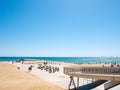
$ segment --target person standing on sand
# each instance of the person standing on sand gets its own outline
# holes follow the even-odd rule
[[[32,69],[32,66],[28,67],[28,71],[29,73]]]

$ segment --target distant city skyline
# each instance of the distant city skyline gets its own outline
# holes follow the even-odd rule
[[[58,0],[60,1],[54,0],[1,0],[0,3],[0,56],[29,56],[52,57],[92,57],[109,56],[120,57],[120,5],[120,0]]]

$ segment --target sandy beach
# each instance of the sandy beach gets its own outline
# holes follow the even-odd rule
[[[25,61],[23,65],[21,62],[17,62],[17,64],[15,61],[14,65],[12,62],[7,63],[9,62],[0,62],[0,82],[3,82],[1,83],[0,84],[0,90],[17,90],[15,89],[20,90],[66,90],[68,89],[68,85],[70,81],[69,76],[65,75],[63,72],[63,67],[70,66],[76,66],[78,65],[69,63],[61,62],[48,62],[48,65],[53,66],[57,66],[61,69],[60,70],[59,72],[51,73],[44,71],[46,70],[41,70],[37,69],[38,65],[39,64],[45,62],[44,60],[42,61]],[[32,71],[30,72],[28,72],[28,68],[30,65],[34,65],[34,67]],[[86,81],[83,82],[85,83],[81,82],[80,84],[82,85],[86,83]],[[82,65],[84,66],[88,66],[87,63],[86,65]],[[83,81],[83,78],[80,79]],[[19,67],[20,69],[17,68]]]
[[[58,86],[46,81],[41,78],[39,78],[32,74],[26,72],[21,69],[19,70],[14,66],[10,64],[4,62],[0,62],[0,83],[1,81],[0,86],[0,90],[66,90]]]
[[[56,62],[48,61],[47,64],[48,66],[55,67],[59,67],[59,71],[57,71],[53,73],[49,73],[48,71],[44,70],[38,69],[39,64],[42,64],[47,61],[42,60],[40,61],[31,61],[27,60],[29,61],[19,62],[13,62],[15,63],[9,62],[0,62],[0,82],[3,82],[1,83],[0,84],[0,90],[68,90],[68,87],[70,80],[69,76],[65,75],[63,69],[63,68],[69,66],[97,66],[102,67],[103,65],[105,66],[109,66],[109,64],[83,64],[77,65],[79,64],[74,64],[62,62]],[[90,79],[80,78],[80,82],[79,85],[81,86],[92,82],[92,79]],[[33,66],[32,70],[30,71],[28,71],[28,68],[31,66]],[[74,78],[76,85],[77,83],[77,78]],[[115,90],[117,89],[112,89]],[[96,88],[95,90],[97,90]]]
[[[120,90],[120,0],[0,0],[0,90]]]

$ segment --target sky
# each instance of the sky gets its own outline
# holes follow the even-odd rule
[[[0,0],[0,56],[37,56],[46,57],[46,56],[50,57],[54,56],[55,57],[84,57],[91,56],[89,57],[100,56],[120,56],[120,0]]]

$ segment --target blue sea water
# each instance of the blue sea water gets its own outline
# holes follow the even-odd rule
[[[16,61],[21,59],[25,59],[38,60],[55,61],[65,62],[72,63],[80,64],[87,63],[120,63],[120,57],[0,57],[0,61]]]

